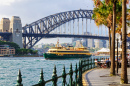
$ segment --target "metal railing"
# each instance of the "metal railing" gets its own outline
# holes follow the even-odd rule
[[[43,73],[43,69],[41,69],[40,78],[41,79],[37,82],[39,83],[31,86],[45,86],[48,82],[52,82],[52,86],[58,86],[57,83],[58,79],[61,78],[62,78],[62,86],[82,86],[82,73],[84,73],[84,72],[94,68],[98,66],[95,66],[95,59],[86,59],[84,60],[80,60],[78,64],[78,68],[77,65],[77,64],[76,62],[75,69],[74,71],[72,68],[72,62],[70,65],[69,73],[66,73],[65,66],[63,66],[63,70],[62,75],[58,76],[57,75],[56,67],[54,64],[53,75],[52,73],[52,78],[46,81],[44,79]],[[17,80],[17,82],[16,86],[23,86],[22,81],[21,72],[19,69]],[[69,83],[67,83],[66,78],[68,75],[69,77]],[[73,74],[75,74],[75,78],[73,81]],[[98,59],[99,62],[101,59]]]

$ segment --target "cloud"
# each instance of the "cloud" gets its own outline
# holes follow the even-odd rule
[[[13,3],[17,1],[22,1],[20,0],[0,0],[0,5],[4,5],[9,6]]]
[[[7,18],[11,19],[12,16],[8,15],[0,15],[0,20],[3,18]]]

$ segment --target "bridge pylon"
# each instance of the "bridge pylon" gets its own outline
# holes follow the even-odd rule
[[[23,48],[22,39],[22,26],[21,19],[17,16],[12,16],[11,20],[10,21],[10,29],[12,32],[12,34],[11,41],[18,44],[20,47],[21,48]]]

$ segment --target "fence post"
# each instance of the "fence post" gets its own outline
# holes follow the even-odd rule
[[[76,62],[75,71],[75,86],[77,86],[77,71],[78,73],[77,68],[77,64]]]
[[[52,78],[53,82],[52,80],[53,83],[53,86],[57,86],[57,77],[56,70],[56,66],[54,65],[53,73]]]
[[[84,60],[84,71],[86,71],[86,60]]]
[[[16,86],[23,86],[22,82],[22,78],[21,75],[22,77],[21,73],[20,68],[17,76],[17,82]]]
[[[88,70],[88,58],[86,61],[86,70]]]
[[[84,60],[80,60],[82,61],[82,72],[84,72]]]
[[[94,69],[95,67],[95,59],[94,57],[93,61]]]
[[[72,63],[70,65],[70,71],[69,69],[70,77],[70,81],[69,79],[70,83],[70,86],[74,85],[73,84],[73,80],[72,76],[73,76]]]
[[[89,58],[88,60],[88,71],[89,69]]]
[[[86,61],[84,59],[84,72],[87,70],[85,69],[86,67]]]
[[[84,72],[84,62],[85,61],[81,60],[82,64],[82,72]]]
[[[43,73],[43,67],[41,70],[40,79],[38,83],[40,86],[45,86],[45,83]]]
[[[79,75],[79,86],[82,86],[82,59],[80,63],[79,63],[80,65],[79,70],[80,68],[79,72],[80,70]]]
[[[79,70],[78,77],[78,86],[80,86],[80,73],[81,71],[80,66],[80,62],[79,60],[79,65],[78,72]]]
[[[62,81],[62,86],[65,86],[66,82],[66,77],[65,66],[63,66],[63,71],[62,76],[63,80]]]
[[[92,68],[93,62],[92,61],[92,57],[91,59],[91,70]]]

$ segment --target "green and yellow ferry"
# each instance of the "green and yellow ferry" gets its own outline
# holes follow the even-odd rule
[[[45,60],[46,59],[67,59],[82,58],[87,58],[91,57],[91,53],[88,52],[90,51],[86,49],[88,48],[83,47],[83,44],[82,47],[75,47],[71,46],[65,47],[60,46],[62,47],[58,46],[57,47],[58,44],[56,46],[56,47],[52,47],[52,48],[47,51],[49,52],[44,53]]]

